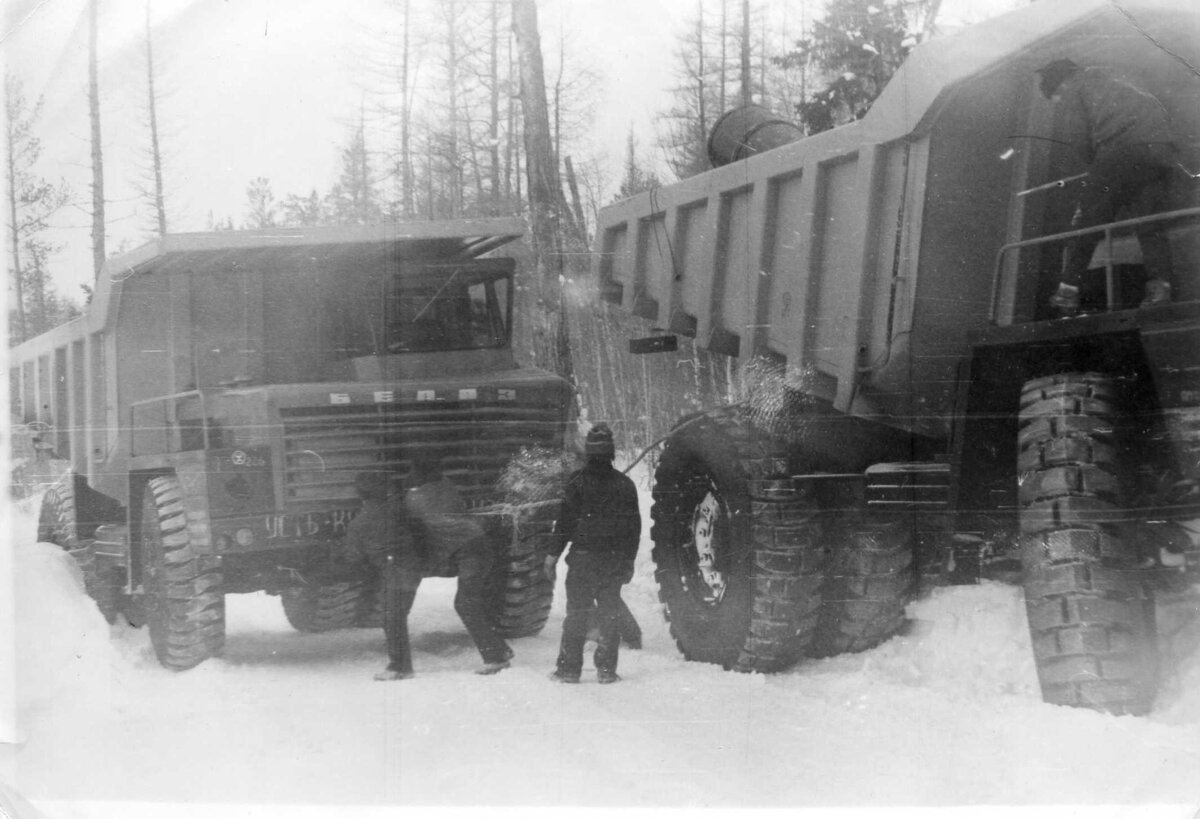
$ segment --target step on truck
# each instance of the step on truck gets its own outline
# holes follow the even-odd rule
[[[1200,13],[1190,0],[1070,1],[1029,7],[918,46],[862,120],[811,137],[760,109],[737,109],[715,124],[709,143],[714,169],[611,205],[601,212],[594,266],[601,297],[644,319],[648,337],[630,341],[631,352],[672,350],[682,335],[702,349],[740,358],[744,400],[679,420],[658,456],[653,489],[653,552],[660,595],[677,645],[686,658],[757,672],[783,669],[804,656],[825,656],[874,646],[903,627],[906,604],[924,581],[1003,579],[1023,585],[1036,667],[1045,701],[1118,713],[1146,713],[1156,692],[1155,595],[1186,594],[1200,578],[1194,519],[1200,516],[1200,204],[1192,171],[1200,170]],[[1109,68],[1155,94],[1169,110],[1180,149],[1180,171],[1170,179],[1171,207],[1096,227],[1109,258],[1085,280],[1083,312],[1056,320],[1046,306],[1058,279],[1075,203],[1068,187],[1041,185],[1082,172],[1066,147],[1073,127],[1038,92],[1035,70],[1060,57]],[[1146,270],[1117,254],[1151,223],[1168,236],[1174,264],[1174,301],[1140,309]]]
[[[563,453],[574,412],[571,388],[556,374],[516,366],[512,345],[515,260],[491,253],[525,232],[520,219],[489,219],[338,228],[279,229],[168,235],[107,262],[85,315],[10,350],[10,385],[15,419],[37,430],[37,444],[63,467],[41,500],[38,538],[70,549],[83,566],[88,592],[111,622],[119,613],[148,628],[160,663],[185,670],[220,652],[225,636],[225,595],[263,590],[280,595],[287,620],[301,632],[380,624],[373,578],[333,566],[337,544],[359,507],[353,480],[361,470],[389,472],[402,487],[416,455],[434,455],[480,517],[498,554],[489,605],[500,631],[510,637],[538,632],[547,618],[553,589],[542,573],[542,553],[558,510],[555,494],[527,503],[515,502],[497,487],[502,474],[517,455]]]

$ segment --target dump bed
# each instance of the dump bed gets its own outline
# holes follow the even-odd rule
[[[703,348],[736,357],[763,356],[784,361],[808,391],[841,410],[872,416],[894,426],[942,436],[948,431],[955,371],[967,350],[967,333],[993,322],[991,294],[998,252],[1004,242],[1066,229],[1049,223],[1052,211],[1043,198],[1016,196],[1026,187],[1065,175],[1064,159],[1044,137],[1062,131],[1053,107],[1037,96],[1034,70],[1064,55],[1082,64],[1108,65],[1152,89],[1172,111],[1187,145],[1198,138],[1196,79],[1175,55],[1196,56],[1197,15],[1190,2],[1136,2],[1117,6],[1098,0],[1075,1],[1032,6],[921,46],[910,57],[863,120],[762,153],[614,204],[601,212],[595,265],[602,295],[661,329],[691,337]]]

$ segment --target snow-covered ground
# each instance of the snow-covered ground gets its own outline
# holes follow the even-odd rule
[[[262,594],[229,596],[226,654],[187,673],[172,673],[157,666],[145,631],[107,624],[84,594],[74,563],[57,547],[36,543],[33,512],[17,506],[14,517],[18,745],[0,746],[0,779],[51,818],[147,815],[259,816],[288,804],[287,816],[347,815],[344,805],[373,816],[387,805],[719,807],[1048,806],[1054,815],[1141,815],[1194,816],[1200,798],[1200,618],[1192,603],[1172,607],[1171,671],[1155,711],[1147,718],[1115,717],[1040,702],[1019,589],[996,584],[941,588],[910,606],[913,629],[870,652],[804,664],[775,676],[737,674],[680,659],[658,609],[647,540],[641,551],[637,576],[624,595],[646,632],[643,651],[622,651],[620,685],[600,687],[586,670],[581,686],[559,686],[549,681],[563,614],[561,580],[550,623],[541,635],[514,641],[514,667],[492,678],[471,674],[479,660],[452,608],[453,580],[426,581],[410,618],[418,677],[387,685],[371,679],[384,662],[383,635],[374,629],[305,636],[286,624],[278,599]]]

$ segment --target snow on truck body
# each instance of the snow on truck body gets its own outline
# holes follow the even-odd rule
[[[1200,210],[1190,169],[1200,169],[1200,13],[1190,1],[1111,3],[1074,0],[1014,12],[917,47],[861,121],[760,152],[612,205],[600,213],[595,264],[601,295],[668,333],[690,336],[702,348],[740,358],[781,389],[758,405],[683,419],[662,454],[655,487],[655,550],[661,592],[679,645],[688,657],[769,671],[802,656],[865,648],[898,629],[915,570],[952,549],[1021,557],[1044,694],[1052,701],[1118,711],[1144,711],[1152,696],[1143,601],[1149,576],[1131,570],[1150,553],[1146,526],[1196,512],[1130,479],[1147,470],[1195,486],[1200,476],[1200,281]],[[1157,220],[1169,236],[1175,268],[1176,303],[1141,311],[1121,298],[1119,269],[1095,272],[1098,305],[1076,320],[1051,321],[1043,306],[1057,278],[1075,197],[1026,189],[1083,171],[1069,146],[1076,126],[1038,95],[1034,70],[1061,57],[1108,68],[1154,93],[1169,111],[1179,140],[1181,171],[1171,181],[1172,211],[1097,228],[1112,241],[1132,236],[1142,220]],[[709,144],[751,146],[756,134],[731,139],[719,123]],[[642,349],[675,349],[643,339]]]
[[[510,458],[526,447],[562,450],[571,403],[568,384],[554,374],[517,367],[511,347],[514,260],[483,255],[523,234],[521,220],[496,219],[351,228],[321,228],[169,235],[107,263],[88,314],[12,350],[10,376],[19,420],[44,424],[43,438],[71,467],[44,503],[41,536],[77,549],[94,574],[88,588],[109,615],[126,606],[154,625],[156,588],[168,599],[185,594],[163,565],[187,563],[193,606],[206,612],[194,626],[200,644],[173,653],[161,646],[189,641],[164,627],[156,645],[165,664],[184,668],[220,649],[220,638],[204,619],[221,620],[220,594],[263,589],[281,593],[294,626],[315,630],[370,620],[369,586],[347,577],[329,585],[311,578],[359,507],[352,481],[361,470],[382,470],[402,478],[420,453],[434,453],[480,515],[495,507],[497,479]],[[546,509],[519,522],[494,514],[489,527],[498,540],[520,539],[546,529]]]

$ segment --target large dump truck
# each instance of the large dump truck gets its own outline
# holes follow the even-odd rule
[[[601,213],[594,268],[602,297],[641,317],[658,334],[631,342],[632,351],[672,349],[671,336],[689,336],[698,347],[740,359],[746,400],[680,420],[666,440],[654,475],[652,532],[657,583],[674,638],[686,658],[768,672],[803,658],[864,649],[897,632],[920,577],[1013,579],[1024,586],[1034,654],[1045,701],[1121,713],[1145,713],[1156,692],[1154,593],[1183,593],[1198,579],[1197,548],[1184,523],[1200,512],[1200,215],[1193,178],[1200,132],[1200,15],[1191,0],[1117,3],[1072,0],[1037,4],[917,47],[862,120],[798,140],[795,128],[745,110],[722,119],[710,137],[713,170],[613,204]],[[1035,70],[1058,58],[1107,68],[1157,95],[1170,112],[1181,153],[1169,210],[1099,226],[1109,260],[1088,274],[1083,315],[1056,320],[1045,307],[1058,278],[1075,204],[1069,185],[1026,191],[1083,172],[1067,150],[1072,124],[1038,94]],[[1114,252],[1153,221],[1169,236],[1175,271],[1175,301],[1139,310],[1145,270]]]
[[[553,586],[543,577],[541,554],[557,513],[555,498],[516,505],[498,489],[498,478],[519,453],[562,453],[574,411],[570,385],[554,374],[516,366],[512,345],[515,260],[490,253],[524,233],[520,219],[488,219],[349,228],[282,229],[168,235],[107,262],[85,315],[10,350],[10,381],[16,419],[38,430],[38,445],[65,464],[61,476],[43,496],[38,535],[73,551],[84,566],[88,589],[110,621],[118,612],[148,626],[159,660],[170,669],[186,669],[221,651],[225,632],[225,594],[263,590],[281,595],[285,613],[298,630],[319,631],[379,622],[372,580],[331,566],[331,552],[359,507],[353,481],[359,471],[383,471],[403,486],[416,456],[434,455],[483,521],[498,555],[490,605],[499,628],[510,637],[536,632],[546,623]]]

